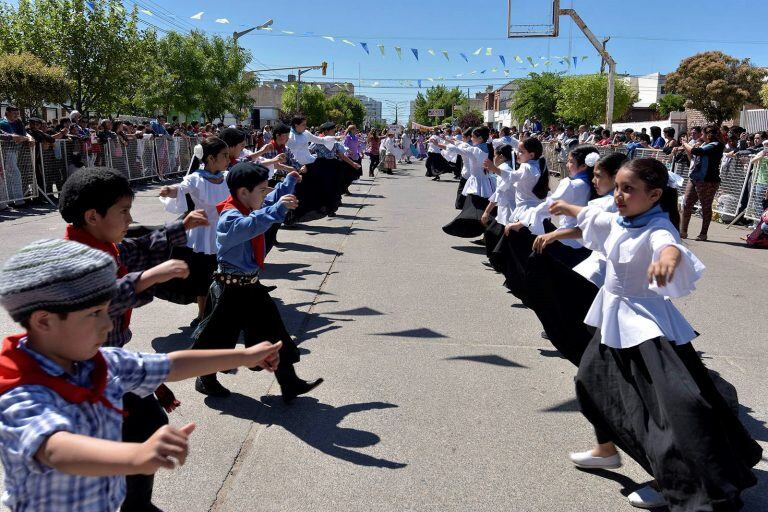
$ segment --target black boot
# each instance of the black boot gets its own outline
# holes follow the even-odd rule
[[[321,378],[311,381],[306,381],[298,377],[292,364],[280,364],[280,365],[275,373],[277,380],[280,385],[282,394],[283,401],[287,404],[291,402],[298,396],[307,393],[323,383],[323,379]]]
[[[121,512],[163,512],[157,507],[151,503],[154,475],[128,475],[126,478],[126,497],[121,507]]]
[[[227,397],[231,394],[229,390],[219,383],[215,374],[211,375],[206,375],[197,378],[195,382],[195,390],[206,395],[216,397]]]

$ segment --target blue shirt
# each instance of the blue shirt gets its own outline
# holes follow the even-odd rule
[[[0,130],[1,130],[7,133],[23,136],[26,136],[27,134],[26,130],[22,121],[19,119],[12,123],[6,118],[0,121]]]
[[[216,242],[217,250],[217,260],[221,271],[227,273],[251,275],[258,275],[260,268],[256,261],[250,240],[267,231],[272,224],[278,223],[284,220],[288,210],[279,200],[285,195],[293,193],[296,183],[296,179],[289,175],[285,180],[276,186],[274,191],[267,196],[261,209],[253,211],[247,216],[242,214],[236,209],[230,209],[222,211],[217,224]]]
[[[154,120],[150,122],[150,125],[152,130],[157,136],[168,135],[168,133],[164,126],[157,121],[158,120]]]
[[[337,142],[333,145],[332,149],[328,149],[325,145],[317,143],[312,143],[309,148],[312,153],[318,158],[331,159],[337,159],[337,155],[340,153],[344,153],[344,147]]]
[[[42,444],[54,433],[61,431],[118,442],[122,440],[122,415],[100,403],[73,404],[66,401],[49,388],[37,385],[23,385],[0,395],[0,454],[5,472],[5,493],[2,498],[2,503],[16,512],[69,512],[73,511],[86,512],[117,511],[124,499],[126,491],[124,476],[89,477],[66,474],[36,462],[35,455]],[[168,376],[171,365],[167,355],[134,353],[117,348],[102,348],[101,352],[106,360],[108,373],[105,396],[115,407],[122,408],[122,396],[128,391],[144,397],[153,392]],[[77,363],[73,375],[67,374],[57,363],[27,347],[25,338],[20,345],[40,366],[47,373],[55,376],[64,375],[69,382],[89,388],[94,362],[86,361]]]

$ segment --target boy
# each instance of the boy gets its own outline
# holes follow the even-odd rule
[[[110,303],[108,313],[114,326],[109,334],[105,346],[121,348],[130,341],[132,334],[129,327],[133,308],[143,306],[152,300],[152,286],[175,278],[186,278],[189,272],[186,263],[178,260],[169,260],[171,245],[185,246],[187,239],[186,230],[208,224],[203,211],[193,211],[183,221],[176,221],[143,237],[123,239],[132,220],[130,214],[134,193],[126,177],[104,168],[84,168],[73,174],[62,187],[59,203],[60,214],[68,224],[63,238],[79,242],[109,254],[117,264],[117,294]],[[123,440],[127,442],[143,442],[169,421],[163,408],[170,413],[178,404],[168,386],[162,385],[156,391],[157,399],[151,394],[143,399],[130,392],[123,398],[125,410],[129,412],[123,425]],[[127,496],[122,508],[123,512],[158,510],[151,504],[153,475],[132,475],[127,478]]]
[[[282,222],[287,212],[298,207],[298,201],[292,193],[301,176],[294,170],[272,191],[267,185],[269,171],[263,165],[242,161],[231,168],[226,179],[231,196],[217,206],[220,216],[217,226],[217,251],[218,269],[208,295],[204,317],[194,334],[195,342],[192,349],[235,347],[242,330],[246,348],[262,340],[281,343],[280,364],[275,373],[282,392],[284,402],[289,403],[299,395],[309,392],[322,383],[323,379],[308,382],[298,377],[292,365],[300,360],[298,349],[284,325],[279,312],[267,289],[259,281],[266,251],[264,234],[272,224]],[[207,395],[225,397],[231,393],[217,379],[213,373],[196,379],[195,390]]]
[[[122,396],[129,391],[142,396],[152,393],[162,382],[183,380],[194,376],[233,368],[243,364],[273,371],[278,366],[280,344],[264,343],[241,350],[179,351],[169,355],[132,353],[119,348],[102,348],[113,325],[109,315],[109,302],[117,293],[115,261],[110,255],[76,242],[64,240],[44,240],[29,245],[12,257],[0,271],[0,303],[14,320],[26,328],[26,333],[5,338],[0,355],[0,457],[4,466],[6,491],[1,501],[14,512],[87,511],[116,511],[125,497],[125,475],[152,474],[162,467],[170,469],[185,462],[188,452],[188,439],[195,426],[193,422],[179,429],[163,425],[144,443],[121,443]]]

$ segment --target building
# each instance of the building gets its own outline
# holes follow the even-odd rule
[[[658,119],[658,113],[651,106],[657,103],[665,93],[666,76],[657,72],[641,76],[629,76],[619,77],[638,95],[638,101],[634,103],[628,114],[621,119],[623,120],[637,122],[653,121]]]
[[[366,114],[364,122],[367,125],[378,121],[382,121],[382,102],[363,95],[356,95],[355,97],[361,101],[366,110]]]
[[[505,126],[510,127],[520,124],[511,109],[511,105],[518,86],[513,80],[497,89],[484,93],[485,101],[484,100],[483,117],[484,121],[490,128],[500,129]]]

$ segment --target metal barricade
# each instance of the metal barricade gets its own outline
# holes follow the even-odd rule
[[[713,204],[713,211],[719,214],[724,222],[730,222],[742,209],[742,199],[749,188],[749,157],[724,157],[721,163],[720,174],[721,182]]]
[[[129,155],[127,144],[119,139],[114,140],[108,140],[106,147],[106,151],[111,168],[123,175],[126,179],[131,180],[130,164]]]
[[[0,141],[0,206],[4,206],[11,202],[18,203],[38,196],[38,188],[35,167],[34,145],[26,142],[17,143],[4,141]]]
[[[768,190],[768,159],[762,159],[752,166],[751,173],[751,184],[749,188],[749,197],[744,215],[748,219],[754,221],[758,221],[761,217],[763,210],[762,204]]]
[[[42,192],[48,195],[56,195],[61,192],[64,183],[69,176],[67,156],[72,152],[75,144],[67,139],[60,139],[52,143],[42,143],[37,145],[36,158],[37,156],[38,183],[41,187]]]
[[[566,177],[568,174],[566,164],[561,158],[561,156],[557,150],[557,142],[543,142],[543,157],[545,158],[550,175],[556,176],[562,178]]]
[[[155,146],[153,138],[150,136],[146,136],[141,139],[137,139],[137,159],[141,162],[142,177],[146,178],[158,176],[155,154]]]
[[[178,165],[180,173],[185,174],[189,168],[193,155],[193,150],[196,143],[196,139],[183,136],[178,138],[177,149]]]
[[[159,137],[154,140],[155,154],[157,160],[157,164],[156,168],[158,177],[162,178],[174,172],[173,165],[172,151],[171,146],[172,142],[170,139],[163,137]]]

